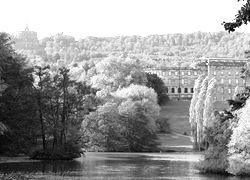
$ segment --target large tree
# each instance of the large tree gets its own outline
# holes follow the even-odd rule
[[[69,69],[62,67],[58,68],[56,72],[51,72],[48,67],[36,67],[36,72],[34,76],[36,80],[35,87],[35,91],[34,95],[36,100],[35,102],[37,111],[37,119],[39,119],[41,130],[40,129],[43,145],[43,151],[35,151],[32,157],[38,159],[44,157],[50,159],[60,158],[64,159],[76,157],[79,155],[81,140],[80,128],[85,115],[89,113],[93,108],[91,92],[90,87],[83,83],[77,82],[70,78]],[[53,155],[58,152],[60,154]],[[70,156],[65,156],[67,154]]]
[[[216,94],[216,82],[217,84],[215,77],[213,77],[213,78],[209,80],[207,89],[206,96],[204,103],[203,119],[203,129],[207,128],[208,127],[213,127],[215,116],[214,117],[215,105],[215,100],[214,98]]]
[[[12,47],[12,42],[9,36],[4,33],[0,33],[0,70],[1,78],[7,85],[7,87],[0,97],[0,121],[7,126],[9,130],[6,135],[2,136],[0,141],[2,146],[1,150],[20,152],[27,152],[30,146],[36,142],[37,132],[37,122],[35,117],[36,113],[34,104],[33,99],[33,79],[32,75],[33,69],[28,66],[25,58],[20,55],[16,53]]]
[[[94,88],[100,91],[96,94],[100,94],[103,96],[107,96],[110,92],[114,92],[118,89],[129,86],[131,84],[135,84],[146,85],[147,80],[146,75],[142,68],[142,66],[138,60],[130,59],[131,58],[114,57],[110,57],[101,61],[96,64],[96,75],[94,75],[91,79],[91,83],[93,88]]]
[[[112,97],[104,104],[99,106],[96,112],[90,113],[84,120],[82,124],[82,132],[86,146],[95,149],[107,151],[146,151],[155,150],[156,142],[155,140],[156,136],[156,125],[155,121],[159,114],[159,107],[157,103],[157,95],[153,89],[144,86],[131,84],[130,86],[118,90],[112,93]]]
[[[195,106],[195,110],[197,127],[197,137],[198,147],[200,151],[202,146],[203,140],[203,116],[204,106],[205,106],[204,102],[206,98],[207,87],[208,87],[209,76],[205,76],[207,77],[202,81],[201,87],[198,98],[197,102]]]
[[[153,89],[144,86],[136,85],[131,84],[129,87],[118,90],[115,94],[115,96],[122,99],[122,103],[118,106],[119,113],[126,124],[126,134],[125,136],[128,142],[129,147],[129,151],[143,151],[154,150],[156,143],[155,144],[156,132],[156,120],[159,114],[159,107],[157,103],[157,95]]]
[[[196,149],[198,148],[197,143],[197,128],[196,115],[196,111],[195,106],[196,108],[196,103],[197,103],[200,91],[202,82],[205,77],[205,74],[202,74],[195,80],[194,91],[192,99],[190,104],[189,113],[189,122],[191,126],[191,129],[194,143],[193,145],[194,149]]]
[[[250,124],[250,101],[249,99],[246,101],[246,105],[240,110],[242,111],[237,125],[234,129],[233,127],[233,132],[230,141],[228,145],[229,149],[228,150],[228,156],[229,166],[227,170],[230,173],[236,175],[240,175],[249,174],[250,166],[250,156],[249,158],[250,150],[250,142],[249,138]]]
[[[147,81],[147,82],[146,86],[154,89],[158,96],[157,95],[158,103],[159,105],[163,105],[165,102],[169,100],[168,96],[167,95],[167,88],[164,83],[162,79],[156,74],[148,73],[146,73]]]

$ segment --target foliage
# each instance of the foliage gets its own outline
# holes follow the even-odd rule
[[[150,150],[152,147],[155,148],[155,141],[156,135],[155,137],[156,127],[156,120],[159,115],[159,107],[157,104],[157,95],[152,88],[148,88],[144,86],[136,85],[131,84],[128,88],[121,89],[116,92],[115,96],[123,99],[123,101],[118,108],[119,109],[119,113],[126,122],[126,127],[127,132],[126,138],[129,144],[129,150],[132,151]]]
[[[119,104],[115,103],[108,102],[98,108],[96,112],[92,112],[87,116],[85,118],[82,124],[82,130],[84,145],[92,150],[107,151],[128,151],[125,140],[122,134],[124,133],[124,124],[119,117],[118,110],[117,108]]]
[[[195,81],[194,87],[194,91],[191,101],[189,111],[189,122],[191,126],[191,129],[194,142],[194,149],[196,149],[197,143],[197,131],[196,114],[196,109],[195,111],[196,104],[198,100],[198,98],[200,91],[202,82],[205,77],[205,75],[200,75]]]
[[[241,92],[242,94],[244,90],[242,90],[244,89],[238,86],[236,86],[234,90],[234,93],[232,98],[234,101]]]
[[[237,96],[234,96],[234,99],[228,100],[227,100],[230,106],[231,106],[231,110],[233,111],[241,108],[245,106],[246,101],[249,97],[250,95],[250,91],[249,87],[247,87],[243,90],[239,90],[241,91],[235,95]]]
[[[242,108],[244,105],[249,95],[249,91],[247,87],[244,92],[240,93],[235,100],[230,100],[229,102],[231,106],[230,110],[225,110],[221,112],[214,112],[215,116],[215,120],[213,126],[205,128],[204,132],[205,136],[205,140],[208,144],[208,148],[205,152],[203,161],[201,161],[197,167],[201,172],[226,173],[239,174],[243,175],[245,170],[244,161],[236,154],[246,155],[248,154],[243,151],[247,148],[242,148],[247,141],[242,139],[247,136],[242,135],[239,126],[241,125],[242,129],[247,129],[247,123],[240,123],[241,120],[244,114],[243,113],[247,114],[246,106]],[[233,150],[238,148],[244,150],[242,151]],[[241,162],[241,164],[238,163]]]
[[[208,85],[207,91],[206,94],[206,98],[204,104],[203,119],[203,128],[208,127],[213,127],[214,115],[215,108],[213,107],[215,106],[214,102],[214,98],[216,91],[216,80],[217,79],[213,78],[209,80]]]
[[[106,90],[110,92],[115,91],[119,88],[127,87],[131,84],[138,84],[145,85],[147,81],[146,76],[143,70],[139,61],[127,58],[124,58],[110,57],[103,60],[96,64],[95,69],[96,67],[96,72],[97,74],[91,78],[92,86],[92,87],[97,89],[100,90]]]
[[[27,63],[27,59],[14,51],[11,40],[6,34],[0,33],[0,72],[1,82],[7,83],[7,87],[0,97],[0,121],[1,131],[8,129],[6,133],[0,136],[1,153],[30,153],[34,148],[39,149],[42,143],[42,153],[50,152],[54,155],[54,152],[66,153],[79,153],[81,138],[80,130],[82,121],[87,113],[95,109],[95,104],[91,89],[83,82],[77,82],[70,77],[69,69],[62,66],[46,66],[46,61],[39,66],[32,67],[33,64]]]
[[[11,56],[15,54],[14,49],[12,47],[13,42],[8,34],[4,33],[1,32],[0,35],[0,52],[1,66],[7,63],[8,63],[8,62],[6,58]]]
[[[148,151],[155,150],[156,143],[155,141],[156,135],[155,137],[156,126],[155,119],[157,119],[159,112],[159,107],[157,104],[157,96],[153,89],[138,85],[133,85],[133,84],[128,87],[118,90],[112,94],[112,99],[104,104],[98,107],[97,111],[89,114],[84,120],[82,124],[82,132],[85,144],[89,147],[103,151]]]
[[[215,120],[212,127],[206,127],[204,132],[205,136],[205,141],[209,144],[209,148],[205,151],[204,156],[204,160],[200,162],[197,168],[202,172],[222,173],[226,173],[226,169],[228,168],[228,163],[227,156],[228,150],[227,145],[232,134],[231,124],[234,122],[237,122],[237,119],[233,117],[231,113],[227,111],[223,111],[225,112],[217,113],[216,111],[216,115]]]
[[[157,97],[159,106],[160,105],[162,105],[168,101],[169,99],[166,93],[167,91],[166,92],[167,87],[164,84],[163,80],[157,76],[157,74],[146,73],[147,81],[147,82],[146,86],[154,89],[158,96]]]
[[[143,37],[139,36],[105,37],[87,37],[77,41],[72,37],[66,35],[60,34],[50,37],[45,38],[40,41],[40,46],[36,51],[32,51],[28,53],[31,62],[45,61],[53,64],[62,63],[68,66],[66,67],[78,66],[79,71],[84,71],[82,65],[86,65],[91,69],[94,65],[110,55],[118,57],[122,54],[127,54],[128,57],[132,59],[140,59],[143,63],[143,67],[177,67],[180,65],[183,67],[189,66],[193,62],[194,58],[197,58],[205,56],[210,57],[232,57],[237,58],[245,56],[245,52],[248,48],[249,44],[248,40],[249,38],[249,34],[240,33],[236,32],[230,35],[225,32],[206,33],[204,32],[194,32],[196,33],[184,34],[180,34],[152,35]],[[26,52],[27,55],[27,50],[21,50]]]
[[[32,68],[28,67],[26,63],[26,59],[20,55],[16,53],[12,47],[12,43],[10,39],[7,34],[0,33],[0,75],[1,79],[7,84],[7,87],[0,97],[0,122],[4,124],[10,130],[0,137],[1,147],[1,151],[18,152],[27,152],[29,146],[35,143],[35,139],[37,136],[37,127],[36,129],[38,123],[35,119],[35,108],[33,100],[33,87]]]
[[[233,129],[233,133],[231,137],[230,141],[228,145],[229,150],[228,148],[229,157],[228,155],[229,166],[227,170],[230,173],[236,175],[243,175],[248,174],[249,176],[249,170],[250,166],[249,161],[249,153],[250,155],[249,148],[249,135],[250,121],[249,123],[250,113],[249,109],[250,107],[250,101],[249,98],[246,102],[246,104],[242,109],[237,126]]]
[[[236,28],[237,28],[243,25],[244,24],[246,24],[247,25],[250,20],[250,1],[248,0],[246,0],[246,1],[245,4],[243,4],[241,8],[235,16],[236,17],[233,22],[223,22],[224,27],[226,31],[230,32],[234,32]],[[238,0],[238,2],[241,1],[245,1],[245,0]]]
[[[171,132],[169,122],[168,123],[169,118],[165,117],[159,117],[156,121],[157,128],[159,133],[169,133]]]
[[[2,96],[2,94],[5,90],[7,88],[7,84],[4,81],[2,77],[2,73],[4,66],[7,66],[8,62],[7,63],[7,58],[12,56],[14,54],[14,50],[12,49],[12,45],[13,43],[8,35],[9,34],[4,33],[0,33],[0,96]],[[1,122],[0,123],[0,134],[2,134],[7,131],[8,127],[7,129],[6,125]]]
[[[197,139],[199,150],[201,147],[201,145],[203,141],[203,113],[205,104],[204,103],[206,96],[207,88],[208,86],[209,76],[205,76],[207,77],[202,81],[201,87],[198,98],[197,102],[195,106],[195,115],[197,126]]]
[[[91,92],[89,87],[82,83],[80,83],[70,79],[69,70],[64,67],[59,68],[58,70],[52,73],[47,71],[49,67],[42,68],[37,66],[37,70],[34,75],[38,80],[35,94],[37,105],[38,113],[38,117],[40,121],[41,129],[41,135],[43,142],[43,151],[45,155],[49,153],[45,152],[57,152],[60,148],[60,152],[68,153],[73,146],[77,146],[81,141],[81,135],[80,133],[81,123],[85,115],[89,112],[92,107],[91,96],[88,96]],[[53,139],[52,145],[49,139]],[[70,143],[71,148],[68,147]]]

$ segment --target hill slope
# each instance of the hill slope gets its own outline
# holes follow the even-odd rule
[[[189,122],[189,109],[190,101],[170,101],[170,102],[166,104],[167,105],[161,107],[160,117],[168,122],[169,126],[169,131],[168,133],[164,133],[158,134],[158,141],[160,144],[158,147],[163,151],[191,151],[192,149],[192,143],[190,133],[191,130]]]

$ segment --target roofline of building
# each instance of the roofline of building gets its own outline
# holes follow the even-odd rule
[[[161,68],[145,68],[145,70],[193,70],[196,71],[194,70],[198,71],[201,69],[198,69],[190,67],[163,67]]]
[[[202,57],[197,59],[202,60],[224,60],[229,61],[227,60],[238,61],[249,61],[250,59],[244,58],[240,58],[226,57]]]

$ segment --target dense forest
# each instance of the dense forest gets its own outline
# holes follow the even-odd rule
[[[29,50],[23,48],[19,49],[24,53],[29,55],[50,56],[56,59],[63,59],[72,62],[87,62],[90,64],[106,57],[111,55],[129,54],[129,56],[138,58],[147,62],[147,66],[159,67],[172,66],[177,66],[181,63],[182,66],[187,66],[191,62],[197,58],[205,56],[206,57],[227,57],[244,58],[244,52],[250,48],[250,35],[236,32],[232,33],[222,32],[207,33],[203,32],[194,32],[196,33],[184,34],[150,35],[145,37],[139,36],[129,36],[107,37],[87,37],[83,39],[75,40],[75,38],[71,36],[60,34],[42,39],[37,49]]]

